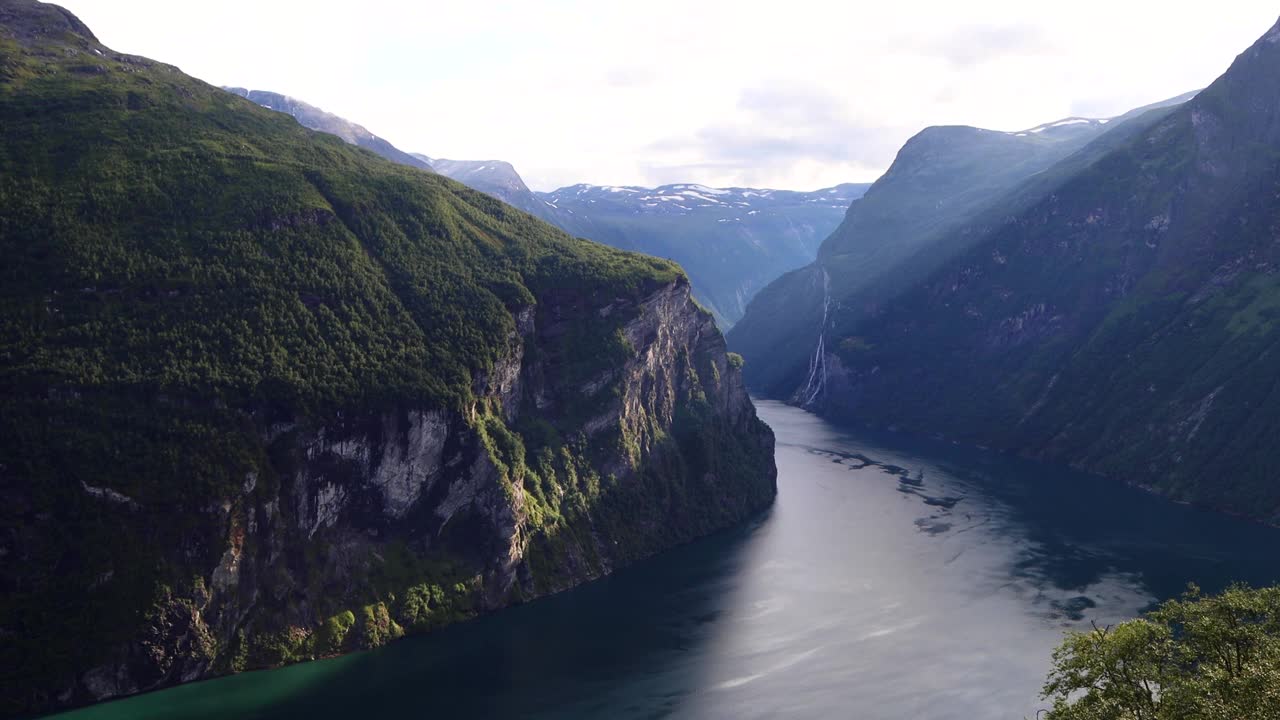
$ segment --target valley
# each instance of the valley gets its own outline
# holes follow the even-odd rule
[[[1187,501],[1275,523],[1280,503],[1270,461],[1277,406],[1268,400],[1275,358],[1267,305],[1274,274],[1276,143],[1274,118],[1280,110],[1270,79],[1280,65],[1276,27],[1240,56],[1219,80],[1200,93],[1108,123],[1095,139],[1061,160],[1055,154],[1028,161],[1025,148],[1007,159],[989,152],[990,133],[945,147],[963,159],[976,150],[1018,184],[989,189],[970,202],[964,172],[944,172],[948,183],[898,189],[921,175],[908,151],[932,133],[928,129],[906,146],[894,165],[821,248],[816,265],[784,276],[757,295],[756,307],[730,332],[730,344],[748,360],[749,383],[766,393],[794,399],[832,418],[954,438],[1075,465]],[[905,212],[897,203],[877,216],[880,199],[887,203],[941,198],[938,208],[964,208],[962,214]],[[806,370],[815,345],[825,374],[821,393],[813,394]],[[832,298],[816,291],[818,271],[840,279]],[[883,250],[881,231],[909,238]],[[1001,146],[1028,140],[1015,134],[993,140]],[[819,306],[839,308],[828,318]]]
[[[524,211],[578,237],[585,237],[611,246],[673,260],[689,273],[695,297],[711,311],[724,331],[741,318],[749,301],[762,288],[785,271],[812,263],[821,241],[837,227],[852,202],[864,194],[869,184],[847,183],[810,192],[752,188],[714,188],[693,184],[677,184],[658,187],[574,185],[547,192],[533,192],[510,163],[501,160],[469,161],[434,158],[418,153],[406,153],[354,123],[332,115],[301,101],[273,92],[225,88],[270,109],[289,114],[306,127],[341,137],[347,142],[368,149],[392,161],[445,175]]]
[[[771,31],[805,14],[734,12],[734,23],[765,22],[767,44],[733,33],[692,8],[658,28],[613,6],[495,20],[461,5],[431,16],[392,0],[335,19],[329,8],[263,4],[235,36],[272,26],[272,43],[229,54],[214,42],[224,12],[194,6],[138,16],[138,0],[72,1],[96,22],[40,0],[0,0],[0,562],[0,717],[90,720],[246,717],[827,718],[1198,720],[1280,719],[1280,484],[1275,471],[1280,412],[1280,22],[1214,73],[1134,56],[1127,90],[1085,50],[1112,26],[1074,27],[1072,16],[995,28],[935,6],[927,22],[896,6],[863,19],[838,8],[790,36]],[[184,68],[117,49],[105,36],[165,40]],[[703,64],[635,61],[667,47],[719,53]],[[1120,45],[1159,48],[1171,8]],[[1186,20],[1179,42],[1191,43],[1224,12]],[[281,92],[297,85],[370,127]],[[839,26],[864,44],[812,39]],[[780,69],[808,52],[831,61]],[[212,84],[229,76],[277,90]],[[1048,106],[1060,119],[1026,121]]]
[[[462,626],[363,654],[208,682],[103,705],[64,716],[68,720],[158,720],[176,715],[201,720],[234,715],[245,718],[396,716],[430,711],[455,716],[554,718],[734,718],[925,717],[943,720],[1034,717],[1050,652],[1065,631],[1129,618],[1159,599],[1177,596],[1192,579],[1214,592],[1239,579],[1263,586],[1280,580],[1273,558],[1280,547],[1280,531],[1179,505],[1110,481],[978,450],[896,434],[853,432],[778,402],[761,402],[760,414],[778,436],[779,499],[772,508],[732,530],[661,555],[600,582]]]

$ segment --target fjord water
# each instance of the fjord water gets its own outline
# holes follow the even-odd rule
[[[1052,649],[1066,630],[1128,619],[1156,600],[1176,595],[1192,580],[1213,591],[1234,580],[1268,585],[1280,578],[1280,531],[1161,500],[1117,483],[941,442],[847,431],[778,403],[759,402],[760,413],[776,432],[779,496],[773,508],[744,527],[675,550],[582,588],[372,652],[190,685],[69,713],[76,720],[171,718],[335,718],[461,717],[582,718],[899,718],[960,720],[1032,717]]]

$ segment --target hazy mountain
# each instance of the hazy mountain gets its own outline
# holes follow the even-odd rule
[[[574,234],[585,236],[615,246],[676,260],[689,274],[696,294],[725,327],[737,321],[756,292],[781,273],[811,261],[821,240],[836,227],[850,203],[864,193],[869,185],[847,184],[810,192],[745,188],[711,188],[699,185],[679,184],[655,188],[578,185],[537,195],[555,211],[552,221]]]
[[[384,139],[370,132],[364,127],[291,97],[273,92],[235,87],[222,87],[227,91],[238,95],[269,109],[289,114],[305,127],[338,136],[346,142],[369,150],[391,161],[425,170],[432,170],[431,164],[400,150]]]
[[[676,184],[659,187],[576,185],[549,192],[532,192],[509,163],[498,161],[456,161],[417,156],[443,174],[500,199],[577,235],[618,247],[676,260],[689,274],[696,297],[727,327],[740,318],[753,294],[782,272],[811,262],[822,239],[836,227],[850,203],[865,192],[869,184],[846,184],[810,192],[747,188],[711,188],[694,184]]]
[[[428,157],[414,152],[414,157],[429,164],[438,172],[541,218],[554,221],[554,213],[548,212],[549,208],[531,191],[510,163],[496,160],[482,161],[462,161]]]
[[[822,244],[815,263],[786,274],[761,291],[729,335],[730,345],[748,359],[747,381],[765,393],[787,395],[808,377],[820,328],[829,325],[834,313],[872,311],[934,265],[963,249],[975,237],[973,229],[951,232],[965,223],[987,216],[997,219],[1016,204],[1006,196],[1098,138],[1122,132],[1149,111],[1179,102],[1177,98],[1109,120],[1071,118],[1012,133],[961,126],[929,127],[905,143],[888,171],[850,208],[842,223]]]
[[[441,175],[400,166],[154,61],[111,51],[65,10],[29,0],[0,1],[0,414],[0,716],[25,715],[217,675],[317,658],[375,646],[567,588],[757,514],[775,495],[772,433],[759,421],[712,318],[692,300],[687,279],[674,263],[580,240]]]
[[[1280,416],[1276,379],[1280,374],[1280,89],[1280,29],[1278,24],[1239,58],[1219,80],[1180,107],[1150,112],[1099,139],[1006,199],[989,222],[969,225],[949,235],[967,247],[887,302],[858,316],[843,307],[823,325],[824,352],[817,360],[819,380],[791,377],[813,407],[844,418],[947,436],[1072,463],[1193,502],[1280,522],[1280,486],[1275,477]]]
[[[368,148],[393,161],[438,172],[575,234],[621,248],[676,260],[689,274],[695,295],[726,328],[739,318],[753,294],[784,271],[810,262],[819,243],[836,226],[851,201],[860,195],[869,185],[846,184],[809,193],[778,190],[739,188],[713,189],[695,185],[672,185],[654,188],[577,185],[552,192],[532,192],[511,164],[501,160],[473,161],[433,158],[419,153],[405,154],[360,126],[278,93],[224,88],[272,109],[292,115],[307,127],[337,135],[348,142]]]

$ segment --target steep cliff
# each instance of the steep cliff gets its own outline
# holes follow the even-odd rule
[[[842,222],[822,243],[814,263],[780,277],[762,290],[729,334],[730,347],[746,358],[749,385],[772,396],[805,398],[823,391],[813,368],[824,358],[820,347],[834,327],[847,334],[867,314],[877,312],[880,306],[974,243],[993,226],[1052,188],[1049,170],[1061,162],[1071,162],[1086,147],[1127,135],[1155,111],[1187,100],[1184,95],[1104,121],[1072,117],[1018,132],[1003,132],[963,126],[928,127],[906,142],[885,174],[862,197],[851,204]]]
[[[771,432],[758,419],[710,315],[698,307],[678,266],[580,241],[441,176],[395,165],[155,62],[104,48],[66,11],[28,0],[0,1],[0,291],[0,713],[42,711],[206,677],[371,647],[583,582],[639,558],[738,521],[769,504],[775,492]]]
[[[1280,403],[1276,402],[1280,248],[1280,93],[1274,80],[1280,68],[1280,24],[1239,57],[1221,78],[1183,106],[1151,117],[1130,134],[1096,147],[1048,172],[1038,197],[974,234],[973,246],[855,325],[834,328],[827,340],[828,391],[815,406],[842,418],[947,436],[1062,461],[1142,485],[1176,498],[1280,523],[1280,483],[1276,483],[1274,438],[1280,429]]]
[[[33,558],[53,541],[44,534],[93,520],[114,536],[81,599],[63,597],[50,621],[96,622],[93,612],[110,599],[117,573],[144,559],[185,569],[158,580],[143,606],[133,635],[83,654],[84,664],[52,686],[19,670],[29,707],[84,703],[205,677],[364,648],[576,585],[639,558],[737,522],[768,504],[773,497],[772,435],[758,420],[710,316],[696,308],[682,279],[635,301],[561,293],[515,312],[518,330],[509,356],[475,377],[475,404],[463,411],[405,402],[390,407],[317,416],[245,417],[244,449],[261,454],[226,492],[209,495],[197,508],[123,488],[110,472],[58,488],[59,502],[43,506],[18,483],[14,497],[49,515],[17,530],[5,547],[20,558]],[[597,318],[614,316],[630,350],[584,377],[570,368],[581,360],[567,338]],[[31,653],[61,633],[34,620],[27,607],[13,649]],[[89,628],[80,640],[93,641],[101,628]],[[163,543],[149,553],[132,544]],[[73,542],[66,552],[86,553]]]

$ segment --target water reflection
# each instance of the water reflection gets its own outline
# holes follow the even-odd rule
[[[685,718],[830,717],[952,719],[1032,717],[1050,653],[1065,628],[1121,621],[1194,580],[1213,590],[1236,578],[1260,585],[1276,581],[1280,532],[1165,502],[1115,483],[973,449],[888,435],[851,434],[795,409],[760,402],[761,414],[778,433],[779,497],[772,510],[745,526],[653,559],[596,584],[426,637],[400,642],[376,652],[195,685],[89,709],[76,718],[257,717],[386,718],[403,716],[561,718]]]

